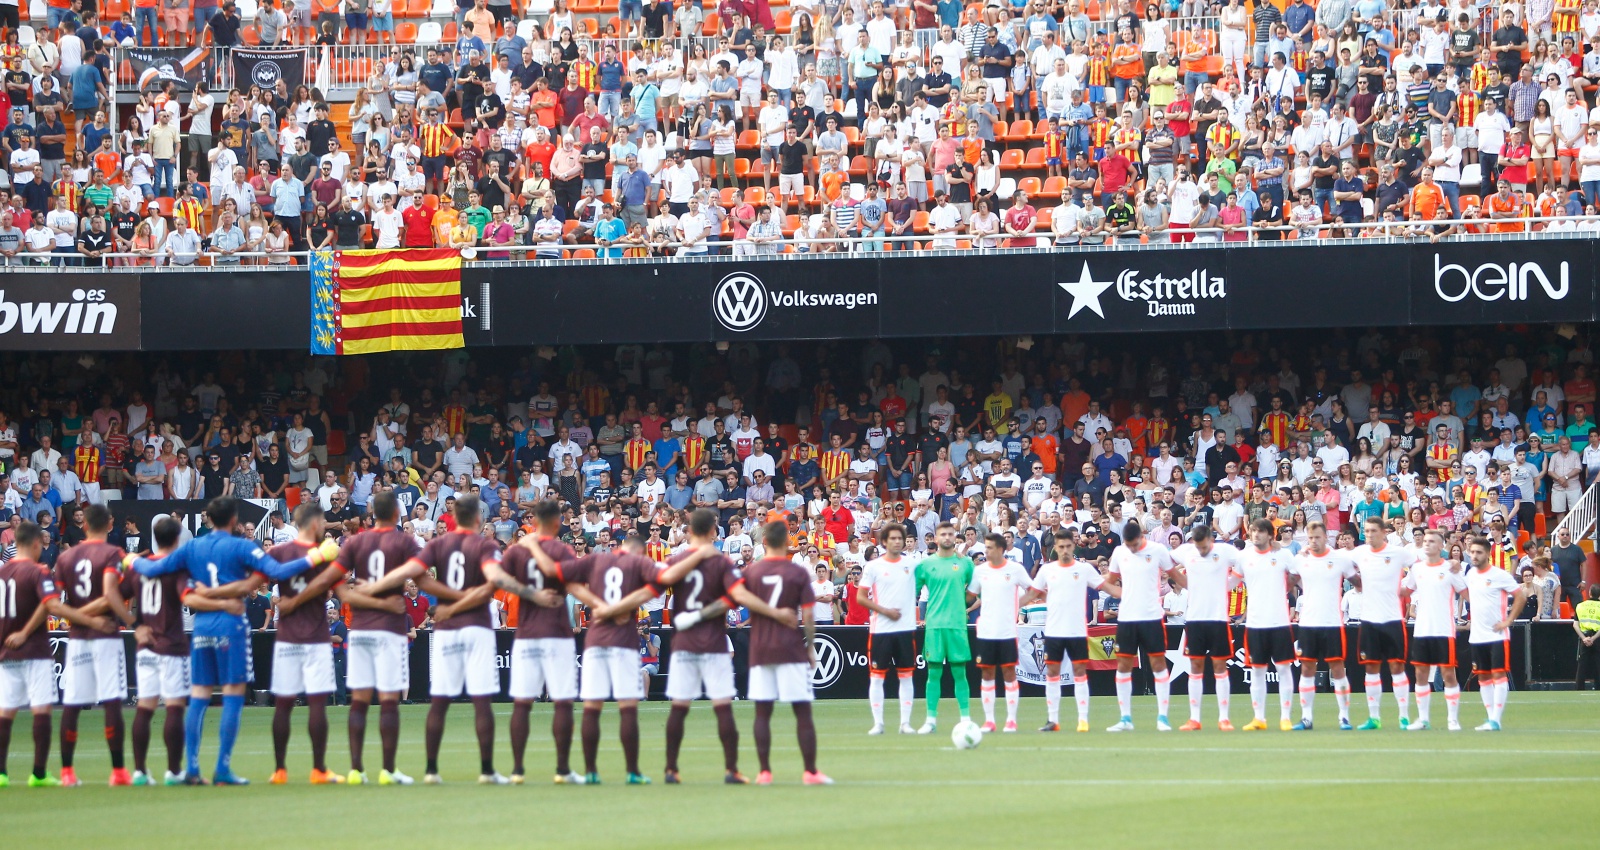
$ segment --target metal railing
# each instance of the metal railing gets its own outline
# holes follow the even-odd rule
[[[1600,478],[1590,485],[1577,502],[1551,531],[1551,537],[1553,541],[1562,529],[1570,530],[1574,542],[1589,539],[1596,529],[1596,522],[1600,515]]]

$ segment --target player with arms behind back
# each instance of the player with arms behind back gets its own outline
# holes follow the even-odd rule
[[[1381,730],[1380,710],[1382,689],[1381,668],[1387,661],[1398,707],[1400,728],[1405,730],[1409,721],[1409,681],[1406,674],[1407,640],[1399,593],[1405,572],[1416,562],[1415,554],[1397,544],[1390,546],[1384,522],[1379,516],[1368,517],[1365,525],[1366,543],[1352,552],[1358,570],[1362,598],[1359,652],[1366,672],[1364,681],[1369,718],[1359,730]]]
[[[834,781],[818,770],[816,732],[811,709],[812,694],[811,669],[814,664],[814,599],[809,572],[784,556],[789,538],[784,522],[772,522],[763,529],[763,542],[766,556],[752,564],[746,572],[744,590],[764,601],[773,614],[799,614],[801,630],[787,616],[777,617],[751,609],[749,695],[755,703],[754,736],[761,768],[756,784],[770,784],[771,719],[777,700],[790,703],[795,716],[797,737],[804,765],[803,784],[828,785]]]
[[[1087,627],[1088,591],[1101,589],[1105,584],[1094,565],[1075,559],[1075,541],[1070,533],[1061,533],[1054,541],[1055,562],[1042,565],[1032,580],[1031,588],[1022,605],[1043,598],[1046,604],[1046,622],[1044,632],[1046,678],[1047,722],[1040,732],[1059,731],[1059,709],[1061,694],[1061,667],[1063,659],[1069,660],[1072,666],[1074,692],[1078,713],[1077,732],[1089,732],[1089,695]],[[1120,588],[1109,588],[1113,595],[1120,593]]]
[[[69,628],[65,664],[62,671],[61,784],[68,787],[81,785],[74,768],[79,716],[83,709],[95,705],[103,706],[105,739],[110,749],[111,786],[132,785],[132,778],[124,766],[125,728],[121,702],[127,697],[125,652],[121,634],[72,624]],[[114,584],[119,578],[124,551],[106,541],[113,521],[109,510],[102,505],[89,505],[84,511],[85,540],[61,553],[55,563],[55,583],[66,605],[97,615],[110,610],[103,598],[108,576]]]
[[[951,667],[953,689],[961,720],[970,721],[969,701],[970,693],[966,665],[972,659],[967,630],[967,589],[976,570],[971,558],[957,552],[958,534],[953,523],[941,522],[935,529],[936,554],[919,561],[915,569],[916,586],[913,592],[918,596],[926,589],[927,601],[924,616],[924,656],[927,666],[926,700],[927,708],[925,723],[917,730],[919,735],[936,732],[938,707],[946,664]]]
[[[1430,729],[1431,675],[1434,667],[1438,667],[1444,683],[1448,712],[1448,730],[1459,731],[1459,685],[1457,679],[1455,604],[1458,594],[1468,590],[1461,564],[1444,560],[1444,532],[1429,529],[1424,536],[1424,557],[1408,573],[1402,585],[1414,604],[1414,626],[1409,658],[1416,671],[1416,693],[1418,717],[1406,727],[1410,732]]]
[[[1476,731],[1499,731],[1508,694],[1509,628],[1520,614],[1527,601],[1527,589],[1503,569],[1490,565],[1491,543],[1484,537],[1473,537],[1467,549],[1473,567],[1466,575],[1469,597],[1471,623],[1469,637],[1474,671],[1479,681],[1481,695],[1488,715],[1486,722],[1476,727]]]
[[[1160,580],[1164,575],[1175,586],[1184,587],[1184,576],[1177,568],[1165,546],[1147,540],[1138,520],[1131,520],[1123,527],[1123,545],[1114,550],[1105,579],[1106,584],[1122,588],[1116,637],[1117,671],[1115,680],[1121,720],[1106,731],[1116,732],[1133,731],[1131,711],[1132,672],[1141,652],[1147,655],[1153,675],[1158,704],[1157,731],[1172,731],[1167,719],[1170,700],[1170,675],[1165,656],[1168,647],[1165,630],[1165,613],[1161,603]]]
[[[1356,567],[1347,552],[1329,548],[1326,526],[1319,522],[1307,526],[1308,545],[1297,558],[1296,573],[1301,592],[1298,637],[1298,647],[1301,670],[1299,685],[1301,720],[1294,728],[1298,731],[1310,731],[1313,727],[1317,664],[1322,661],[1327,664],[1339,711],[1340,730],[1352,729],[1349,717],[1350,685],[1346,672],[1347,644],[1341,607],[1345,580],[1356,577]]]
[[[903,734],[914,733],[910,724],[914,701],[914,673],[917,663],[914,635],[916,627],[916,581],[914,564],[903,557],[906,540],[906,528],[898,523],[888,523],[878,532],[885,554],[868,562],[864,567],[854,603],[871,612],[869,624],[869,702],[873,720],[869,735],[882,734],[886,676],[891,669],[897,673],[900,710],[899,732]]]
[[[1230,719],[1231,678],[1228,672],[1228,664],[1233,654],[1233,638],[1228,616],[1228,595],[1238,580],[1238,551],[1230,545],[1217,546],[1209,524],[1198,523],[1192,527],[1192,542],[1172,551],[1172,559],[1184,568],[1188,593],[1188,602],[1184,630],[1185,654],[1190,663],[1188,686],[1190,718],[1178,731],[1196,731],[1202,728],[1201,709],[1207,663],[1209,658],[1218,710],[1218,730],[1231,732],[1234,728]]]
[[[1252,673],[1250,682],[1253,720],[1244,727],[1245,731],[1266,730],[1267,665],[1275,665],[1278,680],[1281,732],[1294,729],[1291,717],[1294,689],[1293,661],[1295,654],[1288,599],[1290,576],[1296,567],[1288,550],[1278,549],[1274,542],[1274,530],[1270,520],[1261,517],[1250,525],[1251,543],[1240,553],[1238,573],[1245,585],[1247,596],[1245,647]]]
[[[1005,683],[1005,702],[1007,718],[1003,731],[1009,733],[1017,732],[1016,715],[1019,699],[1019,686],[1016,680],[1017,650],[1017,621],[1021,598],[1030,586],[1030,579],[1024,567],[1005,558],[1006,542],[1003,536],[991,533],[985,537],[985,564],[976,568],[968,589],[969,604],[975,599],[980,606],[976,627],[976,654],[981,680],[980,685],[982,705],[986,720],[981,728],[985,733],[995,731],[996,672],[998,668]]]
[[[364,745],[368,713],[375,695],[379,703],[382,764],[378,785],[411,785],[413,779],[397,770],[396,763],[401,717],[400,700],[409,687],[409,617],[389,606],[402,602],[400,586],[374,593],[371,585],[384,579],[390,569],[397,569],[411,562],[421,550],[414,537],[399,527],[399,501],[391,490],[374,494],[369,505],[375,519],[375,528],[346,538],[336,562],[340,570],[367,583],[360,592],[340,596],[352,606],[352,616],[348,639],[346,682],[351,701],[348,716],[348,736],[352,768],[347,777],[348,784],[364,784],[367,780],[364,763]]]

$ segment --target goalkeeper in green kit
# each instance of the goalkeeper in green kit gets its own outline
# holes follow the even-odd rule
[[[919,562],[914,570],[918,595],[925,587],[928,597],[924,620],[925,630],[923,654],[928,666],[926,689],[927,717],[917,734],[931,734],[937,729],[937,715],[946,663],[951,665],[955,699],[963,720],[970,720],[969,705],[970,694],[967,666],[972,657],[968,639],[968,607],[971,597],[966,591],[974,576],[974,561],[956,551],[957,533],[954,524],[943,522],[934,531],[938,553]]]

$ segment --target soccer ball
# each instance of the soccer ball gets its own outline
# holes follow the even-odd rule
[[[951,739],[954,746],[959,750],[969,750],[978,747],[983,739],[983,733],[980,727],[969,720],[964,720],[957,723],[952,730]]]

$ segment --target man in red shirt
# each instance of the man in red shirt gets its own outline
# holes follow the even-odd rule
[[[1009,248],[1031,248],[1036,246],[1038,240],[1031,236],[1037,224],[1037,210],[1029,204],[1027,193],[1017,189],[1013,196],[1013,205],[1004,212],[1004,225],[1009,239]]]
[[[1100,174],[1100,184],[1098,188],[1102,204],[1109,204],[1111,196],[1127,186],[1132,163],[1126,156],[1113,150],[1108,152],[1098,163]]]
[[[845,617],[842,625],[863,626],[870,624],[871,613],[870,609],[856,602],[862,575],[862,567],[854,564],[848,569],[845,593],[840,597],[846,601]]]
[[[828,494],[828,506],[822,510],[821,517],[828,532],[832,534],[835,540],[849,540],[854,524],[854,516],[849,509],[842,507],[840,493],[836,490]]]
[[[404,226],[404,246],[410,248],[425,248],[434,246],[433,224],[433,211],[426,207],[422,196],[419,192],[413,199],[413,204],[402,211],[401,215]]]

